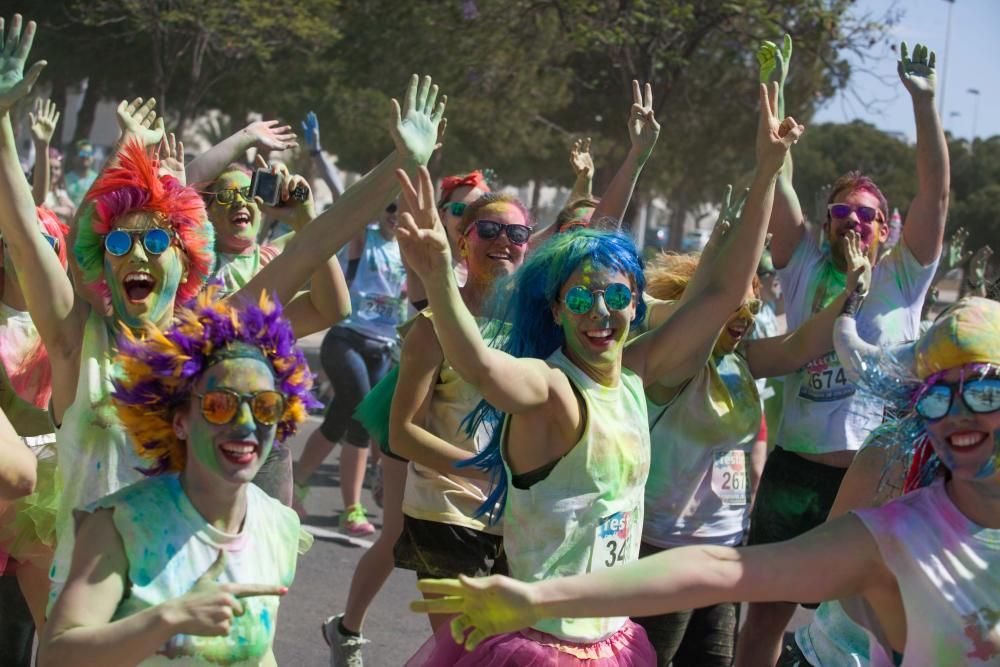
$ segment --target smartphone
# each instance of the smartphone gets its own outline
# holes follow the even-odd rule
[[[267,169],[256,169],[251,178],[251,197],[260,197],[265,205],[274,207],[278,205],[280,200],[280,176]]]

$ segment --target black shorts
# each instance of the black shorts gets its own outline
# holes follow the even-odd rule
[[[846,470],[810,461],[777,446],[768,458],[762,476],[751,516],[748,544],[752,545],[779,542],[794,538],[824,523],[834,502]],[[819,605],[803,605],[813,608]]]
[[[466,527],[419,519],[404,515],[404,523],[402,532],[394,547],[394,557],[396,567],[415,571],[418,579],[439,578],[453,578],[461,574],[469,576],[483,576],[508,573],[506,558],[503,552],[502,536],[477,531]]]

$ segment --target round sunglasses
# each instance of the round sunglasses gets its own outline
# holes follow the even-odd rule
[[[115,229],[105,236],[104,244],[107,252],[115,257],[121,257],[130,253],[137,237],[141,237],[142,245],[146,252],[155,255],[163,254],[170,245],[173,237],[173,232],[157,227],[153,227],[142,230],[133,230]]]
[[[445,202],[438,207],[442,210],[450,212],[454,217],[461,217],[464,213],[467,207],[467,204],[463,202]]]
[[[622,283],[612,283],[603,290],[591,290],[582,285],[577,285],[568,290],[563,302],[571,312],[580,315],[589,313],[595,305],[596,295],[601,294],[608,310],[624,310],[632,301],[633,295],[630,287]]]
[[[967,381],[962,384],[960,390],[954,385],[939,383],[931,385],[915,404],[917,414],[928,421],[937,421],[948,415],[951,410],[956,392],[969,411],[975,414],[985,414],[1000,410],[1000,378],[992,377]]]
[[[514,224],[505,224],[494,221],[486,220],[477,220],[474,224],[469,226],[465,233],[467,236],[474,227],[480,239],[489,241],[498,238],[501,232],[505,233],[508,239],[515,245],[523,245],[527,243],[531,235],[532,229],[526,225]]]
[[[856,212],[859,220],[864,223],[870,223],[874,221],[878,214],[878,210],[872,207],[866,206],[853,206],[849,204],[828,204],[828,212],[832,218],[843,219],[849,218],[852,212]]]
[[[230,188],[218,190],[214,193],[215,199],[219,204],[227,206],[235,202],[238,196],[244,203],[253,203],[250,186],[238,188]]]
[[[249,403],[254,420],[259,424],[267,426],[273,426],[279,422],[284,412],[285,404],[285,398],[279,391],[267,390],[246,394],[242,394],[230,389],[207,390],[204,394],[194,394],[201,399],[201,412],[207,422],[216,425],[224,425],[230,423],[236,416],[244,403]]]

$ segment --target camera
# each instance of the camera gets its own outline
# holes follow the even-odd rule
[[[286,203],[280,200],[280,174],[273,173],[268,169],[256,169],[251,178],[251,197],[260,197],[265,205],[278,208]],[[307,201],[309,194],[308,189],[300,185],[290,192],[290,197],[300,202]]]

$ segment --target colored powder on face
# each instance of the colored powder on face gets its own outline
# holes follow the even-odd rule
[[[1000,461],[1000,428],[992,433],[994,444],[993,451],[987,460],[976,474],[976,479],[986,479],[991,477],[997,472]]]

